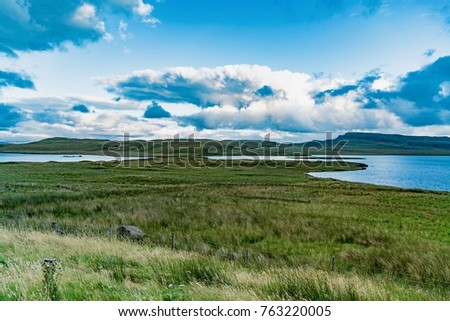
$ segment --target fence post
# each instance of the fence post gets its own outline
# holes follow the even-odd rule
[[[109,229],[110,240],[112,240],[113,234],[113,227],[111,223]]]
[[[176,235],[173,231],[172,234],[172,250],[176,250]]]
[[[14,220],[15,225],[18,230],[20,230],[20,217],[19,215],[15,215]]]
[[[336,263],[335,256],[332,256],[331,267],[332,271],[336,271]]]
[[[250,253],[249,249],[246,249],[245,252],[245,262],[248,266],[250,262]]]
[[[52,301],[56,301],[61,299],[61,295],[59,291],[58,284],[59,275],[60,271],[57,260],[53,258],[47,258],[42,260],[42,266],[43,270],[44,278],[43,282],[45,295]]]

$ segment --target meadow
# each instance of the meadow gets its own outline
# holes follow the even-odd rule
[[[249,161],[212,161],[199,164],[191,160],[157,159],[148,162],[68,163],[0,163],[0,300],[41,300],[50,299],[77,300],[450,300],[450,193],[402,189],[313,178],[305,174],[313,170],[342,170],[338,163],[303,163],[272,161],[257,165]],[[42,263],[43,258],[57,258],[57,297],[49,297],[45,290]],[[136,225],[146,233],[144,240],[134,241],[118,238],[115,229],[122,224]],[[176,250],[172,250],[172,234],[176,235]],[[361,165],[354,164],[343,169],[357,170]],[[59,232],[52,229],[52,222],[58,222]]]

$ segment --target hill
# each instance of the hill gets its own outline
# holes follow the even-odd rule
[[[59,153],[72,154],[101,154],[103,144],[109,141],[106,140],[86,139],[78,139],[70,138],[57,137],[45,139],[40,141],[23,144],[10,144],[0,145],[0,152],[15,153],[42,153],[55,154]]]
[[[108,154],[114,156],[120,155],[133,156],[156,156],[177,154],[182,155],[208,155],[266,155],[270,148],[271,155],[281,154],[286,156],[316,154],[325,154],[324,146],[334,146],[346,143],[339,154],[347,155],[450,155],[450,137],[408,136],[404,135],[350,132],[339,136],[331,141],[315,141],[291,144],[282,144],[273,142],[232,140],[217,141],[213,140],[195,140],[181,139],[177,141],[171,140],[154,140],[150,141],[136,140],[130,141],[122,145],[118,142],[114,141],[92,139],[54,138],[45,139],[40,141],[23,144],[16,144],[0,145],[0,152],[9,153],[41,153],[64,154],[91,154],[95,155]],[[172,146],[177,145],[179,149],[169,148],[169,142]]]
[[[347,143],[343,149],[344,154],[420,154],[443,155],[450,155],[450,137],[409,136],[392,134],[362,133],[351,132],[340,136],[333,140],[333,143],[336,144],[340,142],[347,141]]]

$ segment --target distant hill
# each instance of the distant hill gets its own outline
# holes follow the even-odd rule
[[[340,154],[345,155],[389,155],[450,155],[450,137],[411,136],[384,134],[350,132],[333,139],[328,145],[334,145],[346,143]],[[15,153],[41,153],[64,154],[109,154],[115,156],[123,151],[117,149],[120,143],[106,140],[62,138],[58,137],[25,144],[16,144],[0,145],[0,152]],[[167,149],[169,140],[163,140],[143,141],[136,140],[125,143],[125,150],[129,151],[129,156],[145,156],[148,150],[152,150],[154,155],[166,155],[174,153]],[[203,148],[202,155],[240,154],[241,150],[232,147],[242,145],[244,141],[222,141],[200,140],[203,144],[208,141],[207,147]],[[325,141],[313,141],[311,142],[293,144],[285,149],[285,155],[305,154],[307,147],[319,147],[325,145]],[[242,152],[250,155],[263,154],[262,141],[245,141],[247,148]],[[181,140],[185,149],[179,153],[186,153],[188,149],[194,152],[194,143],[186,144],[187,140]],[[309,150],[311,154],[324,154],[324,149],[313,148]],[[272,141],[271,146],[280,146]],[[226,150],[220,148],[227,144]],[[200,149],[195,149],[196,153],[200,153]],[[275,153],[277,149],[273,148],[272,152]]]
[[[342,152],[348,154],[395,154],[399,155],[404,154],[410,154],[421,155],[425,154],[432,155],[450,155],[450,137],[409,136],[393,134],[359,133],[355,132],[351,132],[340,136],[333,140],[334,144],[345,141],[348,141],[342,151]]]
[[[56,154],[60,153],[69,154],[101,154],[103,144],[107,142],[107,140],[83,139],[78,139],[58,137],[54,138],[50,138],[35,142],[23,144],[16,144],[0,145],[0,152],[17,153],[41,153]]]

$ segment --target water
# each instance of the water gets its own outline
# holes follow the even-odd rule
[[[318,172],[310,173],[313,177],[330,178],[346,181],[366,183],[399,187],[406,188],[412,188],[442,191],[450,191],[450,156],[361,156],[362,159],[355,161],[369,165],[366,170],[341,172]]]
[[[78,155],[56,154],[27,154],[5,153],[0,153],[0,163],[11,162],[39,162],[37,163],[54,161],[55,162],[69,162],[92,161],[113,161],[117,158],[108,156],[88,155]],[[129,159],[135,159],[133,158],[126,158]]]
[[[441,191],[450,191],[450,156],[397,156],[393,155],[379,156],[355,156],[341,156],[345,161],[363,163],[368,165],[367,170],[351,171],[327,172],[311,172],[309,174],[315,177],[326,178],[331,178],[346,181],[407,188],[423,189]],[[292,158],[281,156],[264,157],[242,156],[216,156],[208,158],[215,159],[231,159],[235,160],[246,159],[294,160]],[[308,160],[300,158],[296,161]]]
[[[293,157],[279,156],[248,156],[234,155],[230,155],[228,156],[210,156],[206,157],[209,159],[216,160],[274,160],[274,161],[278,160],[282,161],[289,160],[291,161],[296,160],[306,160],[306,158],[302,158],[298,157],[294,159]]]

